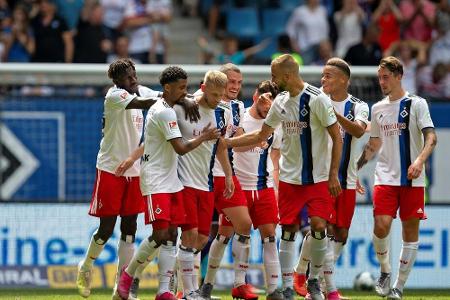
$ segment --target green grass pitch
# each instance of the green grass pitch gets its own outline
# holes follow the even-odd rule
[[[78,295],[76,289],[0,289],[0,299],[5,300],[67,300],[72,299],[76,300],[85,299]],[[444,300],[450,300],[450,289],[444,290],[436,290],[432,289],[424,290],[413,290],[405,290],[404,300],[431,300],[435,299]],[[349,297],[353,300],[367,300],[384,299],[375,295],[374,292],[358,292],[350,290],[342,290],[342,294]],[[111,291],[107,289],[94,289],[88,299],[91,300],[107,300],[111,299]],[[143,290],[140,296],[140,300],[150,300],[155,298],[155,291]],[[220,296],[222,300],[233,300],[229,292],[224,291],[214,293],[215,296]],[[262,294],[259,299],[263,300],[266,297]],[[298,296],[296,299],[300,300],[304,298]]]

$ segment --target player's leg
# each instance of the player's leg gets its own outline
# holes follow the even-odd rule
[[[282,291],[277,289],[280,272],[280,266],[275,233],[276,225],[279,221],[278,214],[278,207],[273,188],[268,188],[257,191],[245,191],[249,209],[249,211],[254,227],[259,229],[263,246],[263,261],[266,278],[267,290],[266,288],[267,299],[276,300],[283,300],[284,298]]]
[[[282,229],[281,240],[279,246],[279,255],[283,292],[286,300],[294,299],[293,280],[293,276],[295,263],[296,249],[295,243],[300,221],[299,222],[298,216],[305,203],[303,197],[299,197],[303,192],[303,188],[302,186],[290,184],[280,181],[279,184],[279,210],[280,222]]]
[[[374,227],[373,244],[380,266],[381,272],[376,284],[375,289],[376,293],[381,296],[387,296],[390,291],[391,274],[390,253],[390,237],[389,235],[393,219],[396,217],[398,206],[398,191],[397,187],[391,186],[384,186],[378,185],[374,187],[373,199],[374,211]]]
[[[403,289],[414,264],[419,246],[419,228],[420,220],[426,218],[424,211],[424,189],[421,187],[402,187],[400,197],[400,217],[402,221],[402,233],[403,241],[400,255],[399,268],[398,274],[391,292],[387,299],[401,299],[403,294]]]
[[[97,170],[90,206],[89,214],[100,218],[100,223],[98,228],[91,238],[89,245],[84,258],[79,264],[77,278],[77,285],[80,295],[87,298],[90,294],[91,271],[93,263],[103,250],[105,244],[113,233],[117,217],[120,213],[121,203],[124,193],[126,185],[126,180],[122,177],[117,177],[112,174],[99,170]]]
[[[307,293],[306,284],[308,267],[310,262],[310,244],[311,239],[310,232],[310,224],[308,215],[307,206],[304,206],[299,215],[300,223],[300,230],[303,236],[303,240],[300,246],[300,253],[294,275],[294,289],[297,294],[304,297]]]

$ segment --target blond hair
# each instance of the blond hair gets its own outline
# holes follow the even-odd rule
[[[223,72],[215,70],[210,70],[205,74],[204,79],[204,84],[208,86],[221,87],[226,87],[228,81],[227,77]]]

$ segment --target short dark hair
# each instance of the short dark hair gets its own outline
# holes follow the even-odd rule
[[[257,89],[258,94],[260,94],[260,95],[265,93],[270,92],[272,96],[272,98],[275,98],[279,92],[279,89],[277,85],[273,82],[269,80],[265,80],[258,84]]]
[[[133,61],[131,59],[127,58],[123,58],[117,60],[110,64],[108,71],[108,77],[114,81],[112,82],[115,82],[125,75],[129,68],[132,68],[135,72],[135,65]]]
[[[163,87],[166,84],[175,82],[181,79],[187,79],[187,74],[185,70],[180,67],[176,66],[170,66],[165,69],[162,72],[159,78],[160,83]]]
[[[395,75],[403,75],[403,66],[400,60],[395,57],[391,56],[389,56],[382,59],[381,60],[379,66],[381,68],[385,68],[392,72]]]
[[[351,74],[350,68],[347,62],[340,58],[334,57],[332,58],[330,58],[326,63],[326,65],[331,66],[333,66],[337,68],[342,72],[349,78],[350,78]]]

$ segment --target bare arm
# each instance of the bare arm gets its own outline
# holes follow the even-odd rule
[[[122,176],[125,172],[127,170],[134,164],[134,162],[142,156],[144,152],[144,146],[142,143],[134,152],[130,154],[130,155],[127,159],[120,163],[118,167],[116,168],[115,173],[116,176]]]
[[[337,119],[339,123],[346,132],[355,137],[360,138],[364,133],[366,128],[366,124],[358,120],[354,121],[351,121],[347,119],[347,118],[336,112],[335,112]]]
[[[278,190],[279,178],[279,160],[281,156],[280,150],[278,149],[272,149],[270,153],[270,157],[272,161],[274,169],[273,172],[273,177],[275,189]]]
[[[274,131],[274,129],[266,124],[264,123],[261,129],[248,133],[246,133],[240,136],[231,138],[225,138],[225,141],[229,148],[230,147],[240,147],[254,145],[261,143],[267,140]]]
[[[339,168],[342,151],[342,138],[339,130],[339,126],[337,122],[327,127],[328,132],[332,140],[333,146],[332,144],[331,162],[330,166],[328,183],[329,187],[329,191],[332,196],[336,197],[340,194],[342,190],[339,182],[338,175]]]
[[[157,102],[158,98],[152,97],[148,98],[138,97],[133,98],[130,102],[126,107],[126,109],[148,109],[154,104]]]
[[[66,63],[70,63],[73,61],[74,51],[74,46],[73,35],[71,31],[65,31],[64,33],[63,31],[62,37],[64,42],[65,52],[65,61]]]
[[[246,58],[262,50],[267,47],[270,42],[270,38],[269,38],[262,41],[258,44],[254,46],[248,48],[244,50],[243,51],[244,55]]]
[[[434,128],[425,128],[422,130],[424,137],[424,147],[419,155],[414,162],[410,165],[408,169],[408,173],[407,177],[411,180],[419,177],[422,171],[424,164],[433,151],[437,143],[437,137]]]
[[[380,138],[376,137],[370,137],[369,141],[368,142],[365,146],[363,152],[358,160],[357,164],[357,168],[358,170],[362,168],[368,161],[372,159],[379,150],[381,147],[382,143]]]
[[[177,138],[170,140],[170,144],[171,143],[176,153],[180,155],[183,155],[191,151],[199,146],[202,142],[210,140],[217,139],[220,137],[220,131],[215,127],[211,127],[211,122],[205,127],[203,129],[201,135],[184,143],[181,138]]]

